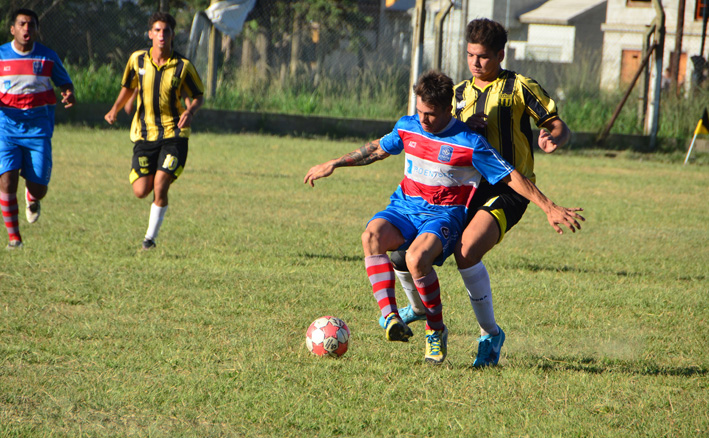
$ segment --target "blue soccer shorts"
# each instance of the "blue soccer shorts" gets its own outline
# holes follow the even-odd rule
[[[52,163],[52,150],[50,138],[16,138],[12,139],[0,138],[0,174],[15,170],[20,169],[20,174],[25,180],[42,185],[48,185],[51,177]]]
[[[404,208],[392,203],[386,209],[375,214],[370,221],[378,218],[386,220],[399,230],[405,239],[405,243],[396,250],[406,250],[419,234],[430,233],[436,235],[441,242],[444,250],[434,261],[434,265],[441,266],[448,257],[453,253],[462,233],[463,225],[461,218],[454,214],[449,214],[444,211],[432,213],[430,210],[417,212],[412,212],[411,208]]]

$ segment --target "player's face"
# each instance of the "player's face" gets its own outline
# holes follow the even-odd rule
[[[494,80],[501,70],[501,63],[504,58],[504,50],[496,51],[480,44],[468,43],[467,48],[467,60],[470,72],[474,78],[488,82]]]
[[[37,25],[33,18],[33,17],[25,15],[18,15],[15,21],[11,27],[11,34],[13,35],[16,46],[23,51],[28,51],[31,49],[37,33]]]
[[[435,133],[442,131],[452,119],[451,106],[440,108],[427,104],[422,101],[420,96],[417,96],[417,101],[416,108],[422,127],[426,132]]]
[[[165,51],[171,51],[171,47],[174,35],[172,30],[168,24],[160,21],[156,21],[152,26],[152,27],[149,31],[149,38],[151,39],[153,48],[159,49]]]

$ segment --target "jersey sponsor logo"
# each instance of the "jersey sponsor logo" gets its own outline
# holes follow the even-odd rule
[[[513,95],[511,94],[500,94],[499,98],[499,102],[500,106],[507,107],[511,107],[513,102]]]
[[[456,106],[456,109],[460,110],[464,109],[466,105],[466,101],[465,100],[461,100],[463,101],[458,102]]]
[[[3,71],[7,72],[11,71],[11,66],[4,66],[3,69]]]
[[[412,148],[416,148],[417,144],[416,142],[412,141],[410,142],[409,143],[409,147]]]
[[[33,72],[35,75],[39,75],[42,71],[43,65],[42,61],[34,61],[32,65],[33,71]]]
[[[144,68],[139,68],[138,73],[138,74],[142,76],[145,75],[146,71]]]
[[[438,156],[438,160],[442,162],[450,162],[453,154],[454,149],[452,146],[443,144],[440,148]]]

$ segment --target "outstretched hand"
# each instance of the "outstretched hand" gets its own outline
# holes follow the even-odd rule
[[[585,221],[585,218],[577,213],[583,211],[583,209],[575,207],[573,208],[569,208],[553,205],[551,210],[547,214],[547,218],[550,224],[558,234],[563,234],[563,230],[561,226],[564,226],[568,228],[573,232],[581,229],[579,221]]]
[[[312,167],[307,173],[304,179],[304,183],[308,184],[312,187],[314,187],[314,181],[318,179],[330,176],[334,171],[335,168],[331,161],[326,162]]]

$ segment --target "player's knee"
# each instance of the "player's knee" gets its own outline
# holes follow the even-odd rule
[[[403,272],[407,272],[409,270],[406,263],[406,251],[392,251],[390,254],[390,259],[393,265],[395,270]]]
[[[405,261],[406,265],[414,278],[421,277],[425,275],[430,271],[431,267],[430,262],[425,259],[422,254],[414,251],[406,251]]]

